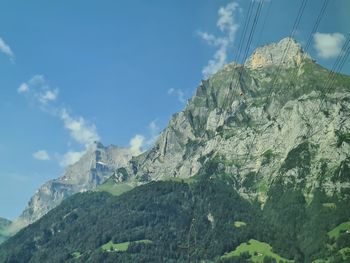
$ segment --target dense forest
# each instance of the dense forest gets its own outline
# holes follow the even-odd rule
[[[117,197],[104,192],[90,192],[78,194],[68,199],[37,222],[22,230],[0,247],[0,262],[200,262],[250,262],[251,255],[244,253],[230,257],[222,257],[227,253],[232,251],[242,243],[254,239],[271,244],[275,253],[295,262],[310,262],[319,258],[330,258],[336,262],[346,262],[342,249],[350,247],[350,235],[343,231],[336,238],[328,236],[327,232],[350,218],[349,199],[350,194],[345,192],[331,198],[321,192],[316,191],[311,202],[307,202],[299,190],[275,182],[269,191],[269,197],[263,208],[258,201],[246,201],[235,190],[235,180],[225,174],[221,174],[215,163],[209,162],[193,180],[149,182]],[[114,244],[129,244],[123,249],[113,249]],[[278,262],[273,258],[264,256],[263,262]],[[242,222],[242,226],[238,227],[235,222]]]

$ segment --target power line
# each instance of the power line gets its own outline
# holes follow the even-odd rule
[[[263,4],[263,0],[261,0],[258,5],[255,15],[253,23],[245,50],[243,64],[247,58],[251,43],[252,42],[255,31],[256,26],[258,22]],[[242,81],[242,75],[244,67],[244,65],[242,65],[240,69],[239,76],[239,77],[236,82],[235,87],[236,88],[238,84]],[[247,153],[245,156],[245,160],[244,162],[246,163],[248,156],[251,152],[251,149],[253,144],[255,140],[256,134],[255,134],[251,144]]]
[[[308,0],[302,0],[301,6],[299,8],[297,16],[294,22],[292,30],[290,36],[290,38],[294,38],[294,37],[296,30],[299,26],[300,21],[305,9]],[[288,41],[286,48],[285,48],[283,53],[282,58],[277,69],[277,73],[275,75],[272,83],[272,87],[270,91],[269,96],[267,96],[267,98],[271,95],[272,91],[275,86],[277,82],[278,77],[280,74],[282,69],[282,65],[289,50],[291,43],[291,41]]]
[[[308,0],[303,0],[300,7],[299,8],[297,16],[294,22],[292,30],[290,36],[291,37],[293,38],[295,34],[296,30],[299,26],[300,21],[305,9]],[[285,48],[283,53],[282,58],[278,67],[277,73],[275,75],[273,82],[273,84],[268,96],[265,98],[268,99],[272,91],[274,86],[275,86],[278,75],[279,75],[282,68],[282,65],[286,56],[287,52],[288,51],[290,47],[291,41],[288,41],[286,48]],[[245,157],[245,163],[247,162],[248,158],[248,157],[251,153],[252,147],[254,143],[256,136],[256,132],[252,141]]]
[[[335,82],[336,78],[337,72],[341,72],[342,69],[349,56],[350,48],[350,33],[349,33],[343,46],[340,53],[337,58],[333,65],[333,66],[330,72],[329,72],[327,80],[326,80],[322,90],[321,91],[321,96],[322,96],[319,109],[322,109],[323,103],[325,100],[326,95],[331,89]]]
[[[242,79],[242,75],[244,67],[244,61],[246,60],[253,38],[257,24],[258,23],[261,11],[264,1],[262,0],[260,0],[256,9],[253,22],[251,27],[246,45],[244,52],[243,59],[242,63],[243,63],[239,70],[239,75],[235,82],[234,87],[235,90],[241,81]],[[232,93],[230,97],[229,94],[228,94],[226,98],[226,101],[231,101]],[[248,24],[250,20],[250,18],[249,17]],[[253,2],[253,6],[254,4],[256,2]],[[243,37],[245,38],[245,34]]]
[[[256,27],[257,24],[260,16],[262,5],[263,7],[263,0],[261,0],[258,5],[256,13],[254,19],[253,23],[249,36],[245,51],[244,58],[242,62],[244,63],[246,59],[247,58],[251,43],[252,42]]]
[[[235,59],[233,60],[238,62],[240,55],[243,44],[246,34],[247,29],[250,22],[252,16],[252,12],[254,5],[255,2],[254,1],[250,1],[250,2],[247,13],[247,19],[245,21],[243,29],[240,40],[238,48],[238,52],[235,55]]]
[[[307,43],[305,47],[305,52],[306,52],[311,44],[313,35],[315,34],[322,19],[325,13],[327,7],[329,3],[329,0],[324,0],[323,4],[317,18],[313,28],[308,38]]]
[[[261,38],[264,31],[267,20],[269,16],[273,1],[269,1],[268,4],[268,8],[265,15],[261,30],[258,38],[257,43],[260,43]]]
[[[302,63],[302,62],[305,58],[307,56],[307,52],[311,44],[313,37],[317,30],[322,19],[325,14],[325,12],[329,3],[329,0],[324,0],[324,1],[321,8],[319,13],[316,19],[316,21],[308,37],[307,42],[304,49],[304,53],[303,53],[301,58],[301,62],[297,70],[296,69],[293,73],[292,79],[296,79],[298,73],[303,64]],[[290,84],[289,87],[291,86]]]
[[[234,61],[239,61],[241,53],[243,46],[244,41],[246,37],[248,27],[250,23],[253,13],[253,12],[255,1],[250,1],[247,13],[247,16],[244,23],[243,30],[241,34],[241,36],[238,47],[238,51],[235,55]],[[224,100],[223,105],[224,106],[230,101],[229,98],[230,97],[229,95],[232,87],[232,83],[231,82],[230,89],[227,89],[226,95]]]

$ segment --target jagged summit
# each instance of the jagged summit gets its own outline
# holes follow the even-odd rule
[[[290,37],[286,37],[277,43],[272,43],[256,49],[250,57],[246,60],[245,64],[248,68],[257,69],[273,65],[280,65],[287,68],[292,67],[299,66],[304,58],[310,58],[310,56],[304,52],[300,44]]]
[[[329,76],[329,71],[313,62],[297,42],[290,38],[286,38],[277,43],[258,48],[244,66],[251,70],[237,70],[239,66],[231,63],[200,84],[193,98],[190,99],[184,110],[174,115],[168,126],[161,134],[154,147],[131,160],[128,170],[130,178],[142,181],[159,180],[166,177],[188,178],[197,174],[209,163],[214,160],[220,164],[220,173],[229,174],[235,178],[238,191],[244,196],[257,197],[263,202],[266,195],[265,190],[261,189],[261,184],[271,185],[277,177],[286,184],[295,183],[308,195],[313,189],[320,186],[314,184],[320,174],[328,172],[320,187],[329,194],[350,186],[350,182],[340,181],[339,187],[332,183],[335,170],[349,163],[348,155],[350,144],[342,144],[345,138],[349,138],[348,131],[350,124],[348,116],[350,105],[348,85],[350,78],[337,76],[327,95],[323,93],[325,83]],[[284,70],[280,71],[275,70],[287,48],[284,67],[298,67],[297,71]],[[327,169],[320,168],[327,164]]]
[[[111,176],[121,167],[126,166],[133,154],[128,148],[117,147],[113,145],[105,146],[99,142],[94,142],[80,159],[80,160],[66,168],[62,176],[56,179],[49,181],[40,187],[30,201],[27,207],[19,218],[26,223],[32,223],[45,214],[50,210],[60,204],[62,200],[76,193],[90,190],[102,183]]]

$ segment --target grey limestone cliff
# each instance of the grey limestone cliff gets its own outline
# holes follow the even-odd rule
[[[23,212],[19,219],[27,223],[32,223],[41,217],[53,208],[60,204],[64,199],[76,193],[91,190],[111,176],[117,173],[119,167],[126,166],[132,155],[129,149],[112,146],[105,147],[100,143],[95,143],[81,158],[78,162],[66,168],[66,169],[62,176],[56,179],[49,181],[39,188],[29,202],[28,206]]]
[[[258,197],[264,202],[269,185],[278,180],[282,180],[284,185],[291,184],[302,189],[306,195],[311,195],[312,189],[320,187],[331,193],[350,187],[350,77],[338,73],[330,85],[326,85],[330,77],[330,72],[313,61],[308,54],[304,53],[300,45],[290,38],[286,38],[275,44],[270,44],[256,50],[244,65],[230,64],[200,84],[193,98],[189,100],[185,109],[173,116],[168,126],[161,134],[154,147],[141,155],[132,159],[129,166],[130,177],[140,181],[157,180],[167,177],[187,178],[196,175],[206,163],[214,161],[218,163],[222,173],[232,176],[236,182],[236,186],[243,196]]]

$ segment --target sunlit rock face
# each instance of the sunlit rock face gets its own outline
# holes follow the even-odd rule
[[[350,186],[350,117],[350,77],[337,74],[331,86],[325,86],[330,72],[320,66],[301,50],[301,46],[292,39],[286,38],[277,43],[258,48],[244,65],[230,64],[200,84],[193,98],[189,100],[184,110],[174,115],[152,149],[132,159],[128,167],[130,180],[150,181],[171,177],[187,178],[196,175],[204,165],[210,162],[217,162],[217,170],[212,173],[227,174],[234,178],[236,187],[240,193],[248,198],[259,198],[264,201],[270,185],[277,180],[301,189],[307,197],[316,188],[321,188],[332,194]]]
[[[246,61],[245,66],[251,69],[257,69],[266,67],[279,65],[280,66],[286,68],[296,67],[300,66],[304,58],[310,58],[308,54],[304,53],[300,44],[296,43],[294,39],[290,38],[283,38],[280,42],[267,45],[259,48],[255,50],[251,57]]]
[[[100,143],[95,143],[81,158],[78,162],[66,168],[66,169],[62,176],[57,179],[51,180],[40,187],[30,201],[27,207],[22,214],[19,219],[28,223],[34,222],[60,203],[66,198],[76,193],[91,190],[111,176],[117,174],[118,168],[126,166],[132,155],[129,149],[116,147],[112,145],[107,147],[104,146]]]

